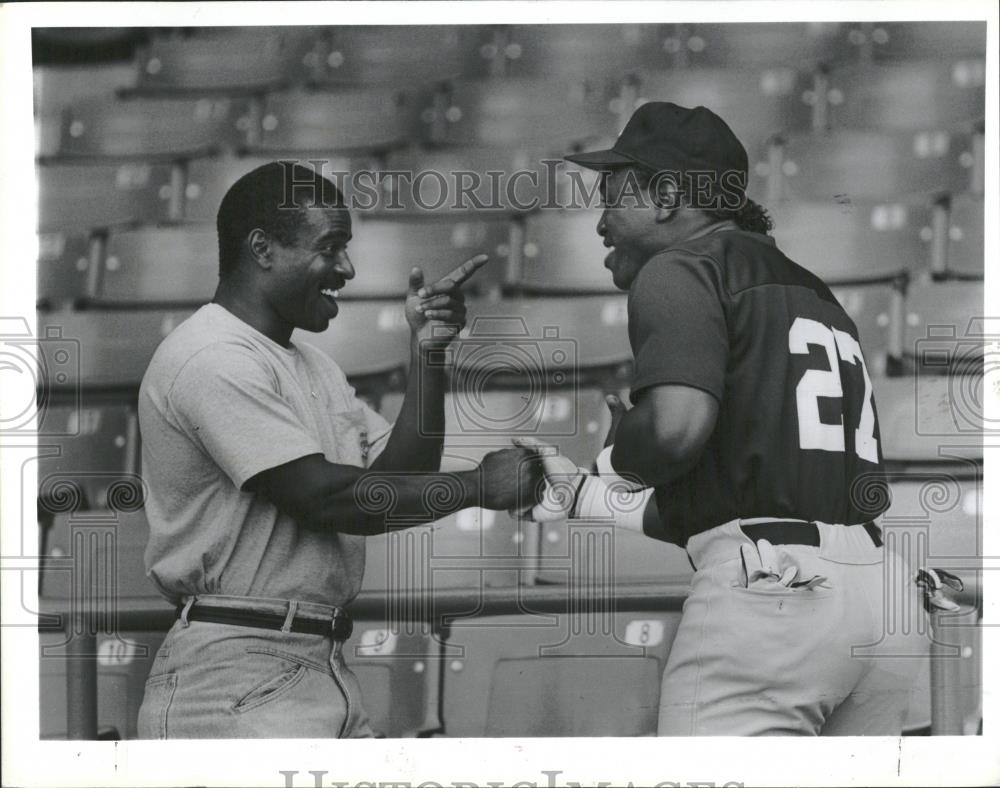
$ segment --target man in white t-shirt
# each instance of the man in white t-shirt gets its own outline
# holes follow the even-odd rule
[[[465,323],[462,282],[487,260],[480,254],[437,282],[426,286],[420,269],[412,270],[404,309],[412,333],[410,374],[402,407],[394,428],[359,400],[335,362],[312,346],[291,343],[293,329],[322,332],[337,315],[339,291],[355,274],[347,252],[352,220],[335,185],[310,169],[288,162],[273,162],[242,176],[224,197],[218,213],[220,280],[214,299],[176,329],[158,348],[140,388],[139,412],[150,537],[145,557],[147,572],[164,595],[178,607],[178,618],[154,660],[139,717],[140,738],[372,736],[360,702],[358,682],[341,658],[341,645],[351,632],[345,607],[358,592],[364,571],[366,537],[384,532],[387,513],[377,502],[391,499],[391,513],[417,525],[472,505],[502,510],[529,504],[540,479],[540,465],[531,450],[513,449],[490,453],[475,471],[440,474],[444,418],[445,371],[427,358],[447,346]],[[390,484],[389,498],[374,493]],[[444,486],[451,494],[427,494]],[[443,503],[431,512],[428,501]]]

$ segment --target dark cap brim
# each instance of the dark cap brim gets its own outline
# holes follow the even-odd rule
[[[564,156],[564,159],[589,169],[603,170],[635,164],[634,160],[611,149],[607,149]]]

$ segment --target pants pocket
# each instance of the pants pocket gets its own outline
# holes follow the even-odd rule
[[[146,683],[143,701],[140,708],[137,724],[138,738],[143,739],[167,739],[167,724],[168,712],[177,686],[177,674],[171,673],[148,678]]]
[[[297,685],[302,679],[308,669],[305,665],[297,662],[290,662],[280,659],[275,659],[274,665],[278,672],[269,671],[233,704],[234,712],[243,713],[258,708],[263,705],[279,699]]]

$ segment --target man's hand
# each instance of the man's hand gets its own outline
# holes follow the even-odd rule
[[[609,394],[604,398],[611,414],[611,423],[603,445],[605,448],[614,444],[617,430],[622,418],[629,410],[619,397],[613,394]]]
[[[541,460],[533,449],[523,448],[512,448],[491,452],[484,457],[479,467],[480,479],[480,506],[487,509],[498,510],[520,510],[535,505],[540,495],[544,476]]]
[[[423,349],[441,349],[447,346],[459,333],[465,325],[466,309],[461,285],[489,260],[488,255],[480,254],[468,260],[435,283],[425,286],[423,271],[415,266],[411,271],[405,305],[405,314],[413,336]]]
[[[545,480],[545,489],[540,501],[532,506],[510,511],[510,515],[516,519],[526,519],[539,523],[559,521],[569,519],[584,474],[572,460],[560,454],[557,447],[542,443],[531,437],[518,437],[511,440],[515,445],[525,449],[530,449],[537,452],[541,459]]]

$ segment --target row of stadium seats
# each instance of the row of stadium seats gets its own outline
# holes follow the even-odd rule
[[[357,273],[342,291],[343,300],[390,298],[404,294],[410,266],[421,265],[429,282],[476,253],[487,252],[493,261],[469,284],[472,291],[487,294],[500,291],[538,295],[565,293],[615,293],[614,285],[602,264],[606,252],[595,229],[601,212],[594,210],[543,210],[512,221],[500,213],[468,213],[461,217],[436,214],[375,214],[355,220],[349,252]],[[773,210],[775,241],[786,255],[831,283],[892,276],[902,271],[917,278],[931,274],[938,278],[983,278],[983,202],[963,195],[952,200],[875,202],[790,202]],[[109,232],[46,232],[40,236],[36,303],[41,309],[82,308],[148,308],[197,305],[209,301],[218,281],[217,235],[213,224],[119,227]]]
[[[804,24],[686,24],[427,26],[240,28],[201,28],[194,35],[158,34],[136,52],[133,90],[146,94],[263,91],[290,84],[327,85],[396,85],[452,77],[595,75],[640,68],[792,64],[796,67],[918,58],[943,49],[962,56],[982,54],[985,49],[985,25],[972,23]]]
[[[834,129],[902,131],[951,130],[967,132],[982,124],[984,113],[984,62],[979,60],[942,63],[935,61],[808,73],[782,67],[766,70],[711,68],[666,71],[644,70],[628,76],[596,80],[521,77],[499,80],[447,82],[409,90],[394,86],[319,91],[285,90],[254,96],[96,98],[73,103],[62,110],[59,132],[40,130],[40,137],[51,147],[38,153],[66,157],[188,156],[215,150],[319,152],[392,149],[419,140],[439,145],[548,146],[554,152],[570,144],[616,135],[635,108],[646,100],[667,98],[682,105],[704,104],[723,116],[752,151],[774,133]],[[52,115],[40,115],[40,124],[52,123]]]

